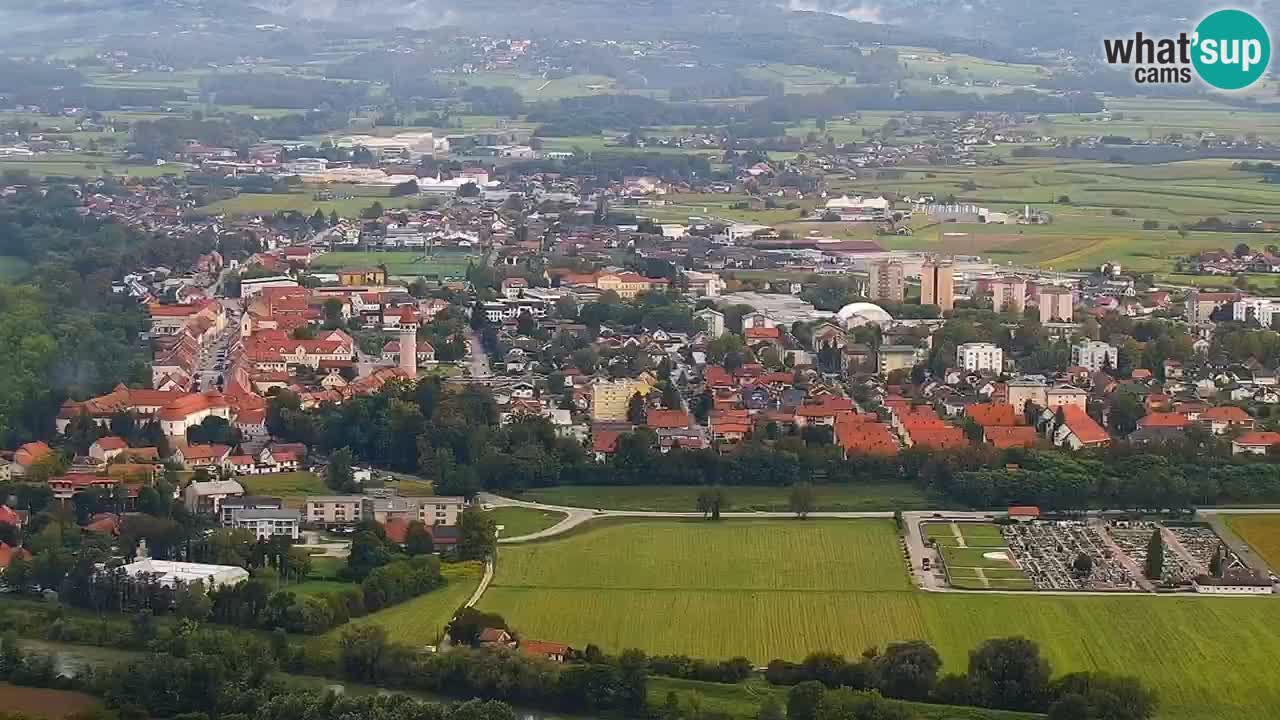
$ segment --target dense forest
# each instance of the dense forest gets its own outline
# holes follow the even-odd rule
[[[213,247],[212,237],[149,237],[119,225],[82,216],[77,212],[78,200],[70,188],[52,187],[46,195],[26,190],[0,202],[0,255],[20,258],[32,266],[20,283],[0,285],[0,378],[0,447],[51,434],[53,418],[63,400],[106,392],[117,383],[150,384],[149,348],[137,338],[149,327],[145,312],[133,299],[112,293],[110,285],[126,271],[159,264],[179,268]]]

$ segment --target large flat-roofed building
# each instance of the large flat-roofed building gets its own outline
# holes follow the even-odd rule
[[[337,525],[353,525],[359,523],[363,517],[363,505],[366,497],[361,495],[343,495],[339,496],[312,496],[305,499],[304,507],[303,522],[314,525],[332,526]]]
[[[175,587],[179,582],[185,584],[201,583],[210,590],[239,584],[249,578],[249,571],[237,566],[217,565],[159,560],[148,558],[142,558],[121,568],[132,581],[152,578],[164,587]]]
[[[248,530],[254,533],[259,540],[269,539],[273,537],[285,537],[295,540],[300,539],[300,527],[301,517],[299,511],[280,509],[245,509],[235,513],[233,522],[235,528]]]

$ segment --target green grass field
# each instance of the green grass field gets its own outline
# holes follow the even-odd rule
[[[651,707],[661,707],[669,693],[674,693],[682,706],[696,705],[706,712],[724,714],[737,720],[755,720],[760,706],[766,697],[775,697],[785,707],[789,688],[771,685],[761,679],[755,679],[739,684],[712,683],[663,677],[650,677],[648,684],[648,694]],[[912,712],[911,717],[921,720],[1027,720],[1044,717],[1040,715],[976,708],[901,702],[902,706]]]
[[[487,513],[496,524],[502,526],[500,537],[516,537],[537,532],[553,526],[566,516],[562,513],[512,506],[495,508]]]
[[[1232,160],[1204,160],[1137,166],[1114,163],[1068,161],[1054,158],[1010,158],[1006,165],[971,168],[925,168],[867,172],[856,178],[830,181],[833,190],[844,193],[894,193],[910,196],[926,193],[940,198],[951,197],[1000,211],[1019,211],[1026,205],[1052,213],[1055,222],[1041,226],[934,223],[921,213],[912,218],[913,236],[875,238],[887,248],[981,255],[997,262],[1065,270],[1094,268],[1106,261],[1116,261],[1135,271],[1170,272],[1177,259],[1209,248],[1231,248],[1237,243],[1265,244],[1269,236],[1245,233],[1178,232],[1169,226],[1194,223],[1209,217],[1237,220],[1280,222],[1280,186],[1261,183],[1259,176],[1231,169]],[[873,227],[835,223],[789,223],[781,226],[801,234],[814,230],[836,237],[866,240]],[[1159,224],[1156,230],[1142,229],[1147,219]]]
[[[374,198],[360,196],[330,200],[316,200],[314,190],[300,190],[295,192],[262,194],[252,193],[242,193],[232,198],[215,202],[197,209],[198,213],[206,215],[226,214],[233,215],[254,215],[284,211],[297,211],[307,215],[313,214],[317,208],[327,215],[335,211],[340,217],[355,217],[375,202]],[[411,207],[419,201],[414,197],[379,197],[375,200],[385,208]]]
[[[51,176],[92,178],[107,175],[141,177],[159,177],[165,175],[184,175],[185,171],[174,165],[155,166],[151,165],[127,165],[117,161],[114,157],[63,153],[51,153],[29,158],[10,158],[0,159],[0,174],[9,171],[27,172],[34,176],[43,178]]]
[[[436,644],[443,635],[444,629],[454,614],[468,599],[475,590],[483,573],[482,567],[478,562],[457,564],[445,564],[442,569],[448,583],[443,587],[405,602],[352,621],[350,625],[375,624],[383,626],[387,631],[389,637],[398,642],[416,646]],[[319,640],[336,643],[344,628],[340,627],[322,636]]]
[[[25,260],[21,258],[12,256],[0,256],[0,280],[5,281],[15,281],[21,279],[30,270],[30,264]]]
[[[1280,568],[1280,514],[1270,514],[1260,515],[1252,514],[1228,516],[1227,521],[1228,526],[1257,553],[1272,568]]]
[[[245,488],[247,494],[281,498],[288,507],[301,507],[306,496],[332,494],[321,478],[312,472],[296,472],[246,476],[237,479]]]
[[[776,657],[797,659],[816,649],[832,649],[853,657],[869,646],[922,638],[937,646],[949,671],[963,671],[968,651],[990,637],[1023,635],[1038,642],[1058,673],[1091,668],[1138,675],[1160,693],[1163,718],[1204,720],[1227,717],[1267,717],[1268,708],[1280,707],[1280,673],[1270,661],[1280,630],[1270,619],[1279,606],[1271,598],[1117,597],[923,593],[909,588],[893,524],[887,521],[810,521],[644,522],[601,524],[555,541],[500,548],[496,581],[480,603],[483,609],[501,613],[524,634],[582,647],[591,642],[613,651],[629,647],[715,658],[744,655],[760,662]]]
[[[621,510],[639,510],[669,512],[693,512],[697,510],[696,499],[699,488],[684,486],[650,486],[628,487],[606,486],[559,486],[528,491],[521,498],[532,501],[566,506]],[[929,498],[918,488],[905,484],[886,483],[871,485],[815,485],[815,509],[830,511],[859,511],[927,509],[930,505]],[[789,511],[789,489],[773,487],[724,487],[728,502],[728,510],[749,511]]]
[[[355,252],[337,251],[318,256],[311,264],[312,269],[320,272],[348,267],[372,267],[385,264],[389,276],[437,275],[452,277],[464,277],[469,264],[479,264],[479,257],[465,254],[439,254],[428,257],[424,253],[415,251]]]
[[[1007,553],[1008,546],[996,525],[984,523],[932,523],[925,526],[927,537],[936,543],[940,549],[951,585],[958,588],[981,590],[1032,590],[1035,586],[1010,559],[988,556],[997,553]]]

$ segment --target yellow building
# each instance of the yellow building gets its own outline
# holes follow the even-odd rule
[[[630,400],[636,393],[646,397],[652,389],[650,384],[640,379],[625,379],[616,381],[600,381],[592,384],[592,420],[597,421],[625,421]]]
[[[631,300],[641,293],[665,288],[670,282],[663,278],[648,278],[635,273],[606,273],[599,276],[596,280],[596,287],[602,291],[614,291],[622,300]]]
[[[345,268],[338,271],[339,283],[344,286],[382,286],[386,284],[386,271],[382,268]]]

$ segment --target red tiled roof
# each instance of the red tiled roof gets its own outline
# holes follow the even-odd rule
[[[1106,443],[1110,438],[1106,431],[1093,420],[1083,409],[1075,405],[1065,405],[1060,407],[1063,411],[1065,423],[1080,442],[1087,445]]]
[[[21,518],[19,514],[11,508],[6,505],[0,505],[0,524],[10,525],[15,527],[21,525]]]
[[[1137,427],[1144,428],[1153,428],[1157,427],[1172,428],[1184,428],[1190,425],[1190,421],[1185,414],[1176,412],[1165,413],[1155,412],[1147,415],[1138,420]]]
[[[1244,410],[1236,406],[1219,406],[1209,408],[1200,413],[1200,419],[1205,420],[1214,420],[1232,423],[1249,423],[1253,418]]]
[[[618,440],[623,431],[615,430],[592,430],[592,451],[598,453],[610,454],[616,451]]]
[[[407,534],[411,520],[400,518],[388,520],[382,526],[388,541],[397,544],[404,544],[407,540]]]
[[[959,428],[951,426],[927,427],[910,430],[910,436],[914,445],[934,449],[953,449],[967,446],[969,442],[963,431]]]
[[[1008,404],[995,404],[986,403],[969,405],[965,410],[965,415],[983,428],[995,427],[1008,427],[1025,424],[1025,418],[1019,410]]]
[[[31,442],[22,445],[15,451],[14,458],[14,462],[21,466],[28,467],[50,452],[51,448],[43,442]]]
[[[564,644],[537,640],[521,640],[518,649],[523,654],[540,657],[566,656],[570,652],[570,647]]]
[[[777,339],[781,337],[781,330],[776,327],[766,327],[762,328],[748,328],[744,329],[744,337],[749,340],[766,339]]]
[[[1232,442],[1244,446],[1267,446],[1280,445],[1280,432],[1269,432],[1257,431],[1244,433]]]
[[[1038,439],[1035,429],[1029,426],[995,426],[984,428],[984,434],[985,440],[994,447],[998,449],[1008,449],[1018,447],[1032,447]]]
[[[690,427],[690,415],[684,410],[672,409],[670,410],[649,410],[646,414],[645,426],[655,429],[678,429]]]
[[[106,436],[96,440],[94,444],[104,451],[121,450],[128,447],[127,442],[122,438],[111,436]]]

